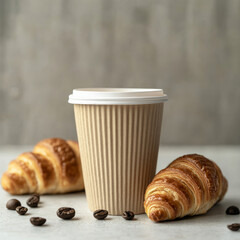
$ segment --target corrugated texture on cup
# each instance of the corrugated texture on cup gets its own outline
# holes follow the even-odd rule
[[[83,104],[106,105],[129,105],[144,104],[148,104],[159,103],[167,101],[167,95],[163,93],[163,89],[154,89],[132,88],[81,88],[77,89],[74,89],[72,94],[69,97],[69,103],[76,104]]]
[[[130,105],[87,105],[75,104],[74,106],[80,152],[86,193],[89,208],[93,211],[97,209],[105,209],[109,211],[109,214],[116,215],[121,215],[123,211],[129,210],[137,214],[144,213],[143,200],[144,202],[144,193],[147,186],[152,180],[155,174],[159,143],[163,109],[163,103],[156,104]]]

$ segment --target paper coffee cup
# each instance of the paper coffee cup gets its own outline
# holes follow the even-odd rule
[[[112,215],[120,215],[125,211],[131,210],[136,214],[144,213],[144,208],[143,204],[145,189],[155,175],[159,145],[161,128],[163,109],[163,103],[168,99],[161,89],[113,89],[103,88],[101,89],[75,89],[69,97],[69,103],[74,104],[74,110],[83,174],[87,200],[90,210],[105,209]]]

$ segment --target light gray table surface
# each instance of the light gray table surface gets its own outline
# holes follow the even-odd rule
[[[240,232],[233,232],[227,229],[226,225],[236,222],[240,223],[240,215],[234,216],[225,215],[226,208],[231,205],[236,205],[240,207],[240,146],[198,147],[200,146],[168,147],[164,146],[160,148],[158,160],[157,170],[163,168],[169,163],[177,157],[189,153],[197,153],[202,154],[216,162],[221,168],[229,183],[229,188],[224,200],[212,208],[207,214],[199,216],[191,217],[180,220],[161,223],[154,223],[149,220],[145,214],[137,215],[134,221],[127,221],[118,216],[109,216],[105,221],[99,221],[93,218],[92,214],[88,208],[86,198],[84,192],[78,193],[58,195],[46,195],[41,197],[41,202],[39,207],[35,209],[29,209],[29,213],[24,216],[20,216],[14,211],[7,210],[5,206],[8,199],[13,197],[1,189],[0,192],[0,240],[4,240],[51,239],[117,239],[159,239],[163,240],[167,239],[171,240],[178,239],[195,240],[199,239],[203,240],[226,239],[240,239]],[[8,162],[24,151],[32,150],[30,146],[19,147],[15,146],[0,147],[0,175],[7,169]],[[69,221],[60,220],[56,215],[56,210],[62,206],[70,206],[76,208],[76,215],[74,219]],[[41,216],[47,218],[47,223],[41,227],[35,227],[30,224],[29,219],[33,216]],[[28,196],[17,196],[24,206]]]

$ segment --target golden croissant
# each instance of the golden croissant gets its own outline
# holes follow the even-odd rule
[[[42,194],[59,193],[63,193],[81,190],[84,188],[83,178],[80,159],[78,144],[77,142],[68,140],[68,141],[58,138],[51,138],[40,141],[34,148],[33,152],[26,152],[18,156],[15,160],[11,161],[6,172],[2,176],[1,182],[3,189],[12,194],[18,194],[37,193]]]
[[[188,215],[196,215],[205,213],[215,204],[223,198],[227,190],[228,184],[219,167],[212,161],[201,155],[195,154],[181,156],[175,160],[166,168],[160,171],[146,189],[144,205],[146,213],[151,220],[156,222],[181,218]]]

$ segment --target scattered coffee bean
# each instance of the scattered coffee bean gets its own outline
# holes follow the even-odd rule
[[[239,214],[239,210],[238,207],[234,206],[231,206],[227,208],[226,213],[228,215],[238,215]]]
[[[27,203],[27,205],[33,208],[37,207],[39,202],[39,197],[38,197],[34,195],[28,199],[26,203]]]
[[[123,211],[122,217],[127,220],[132,220],[134,217],[134,213],[131,211],[125,211],[124,213]]]
[[[235,223],[227,226],[231,231],[238,231],[240,228],[240,224],[239,223]]]
[[[67,219],[72,219],[75,215],[75,210],[74,208],[66,207],[62,207],[57,210],[57,215],[58,217],[66,220]]]
[[[10,199],[7,203],[6,205],[7,209],[12,210],[17,210],[15,209],[19,206],[21,206],[21,204],[19,200],[15,199]]]
[[[16,212],[20,215],[25,215],[28,210],[27,208],[22,206],[19,206],[16,208]]]
[[[108,211],[106,210],[97,210],[95,211],[94,211],[93,215],[96,219],[101,220],[105,219],[108,215]]]
[[[38,194],[34,194],[31,196],[34,196],[38,198],[40,202],[40,195]]]
[[[42,226],[46,221],[46,219],[45,218],[37,217],[32,217],[31,216],[30,221],[34,226]]]

